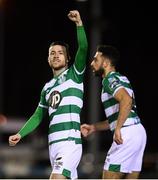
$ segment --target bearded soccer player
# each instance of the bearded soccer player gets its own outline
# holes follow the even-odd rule
[[[116,64],[119,59],[120,55],[118,51],[115,47],[111,46],[102,45],[98,47],[98,48],[91,65],[94,73],[102,77],[102,93],[101,97],[107,119],[107,120],[93,124],[85,124],[81,125],[81,131],[84,137],[86,137],[96,131],[106,130],[110,129],[113,133],[113,142],[109,151],[108,151],[104,166],[103,175],[103,179],[122,179],[120,178],[134,179],[138,178],[141,170],[144,151],[146,144],[146,131],[141,123],[137,113],[136,108],[134,93],[130,82],[126,76],[122,75],[116,71]]]
[[[48,111],[50,121],[48,138],[49,144],[49,154],[52,167],[52,171],[50,179],[67,179],[65,178],[73,179],[77,178],[77,167],[80,161],[82,153],[82,147],[80,127],[80,115],[81,109],[83,105],[83,80],[86,63],[86,60],[88,45],[86,36],[82,21],[79,13],[77,10],[69,11],[68,17],[71,21],[75,22],[77,30],[78,48],[75,58],[74,64],[68,69],[68,63],[70,59],[68,46],[66,43],[58,41],[59,42],[54,42],[50,45],[49,52],[48,62],[53,72],[53,78],[47,83],[45,85],[42,90],[39,104],[35,112],[18,133],[14,135],[9,137],[9,142],[10,146],[15,146],[22,138],[30,133],[39,125]]]

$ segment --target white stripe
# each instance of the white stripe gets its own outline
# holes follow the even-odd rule
[[[39,107],[48,109],[48,106],[42,105],[40,102],[38,106],[39,106]]]
[[[116,126],[116,122],[118,121],[114,121],[110,123],[110,129],[112,132],[115,128]]]
[[[128,83],[130,83],[127,77],[125,76],[116,76],[122,81]]]
[[[64,97],[60,103],[58,107],[59,109],[60,106],[69,105],[75,105],[79,107],[80,108],[84,107],[83,106],[83,100],[77,97],[73,96],[67,96],[69,97]],[[49,115],[50,115],[56,111],[57,111],[57,109],[53,109],[50,105],[49,107]]]
[[[75,64],[73,66],[77,74],[80,75],[84,73],[85,69],[85,67],[82,72],[80,72],[76,69]]]
[[[52,92],[56,90],[57,91],[61,92],[70,88],[75,88],[80,90],[83,91],[83,83],[76,83],[70,79],[69,80],[64,82],[65,83],[60,84],[57,86],[51,89],[51,90],[46,96],[47,101],[49,97]]]
[[[77,83],[75,82],[71,79],[68,80],[64,82],[65,83],[59,84],[59,85],[55,87],[55,89],[61,92],[71,87],[72,88],[76,88],[81,90],[82,92],[83,88],[83,83]]]
[[[121,88],[124,88],[132,98],[133,92],[133,90],[129,88],[121,86],[119,87],[114,91],[113,96],[115,95],[117,91]]]
[[[119,89],[124,88],[124,86],[118,86],[120,87],[116,88],[113,94],[114,97],[116,93]]]
[[[106,115],[108,117],[113,114],[119,111],[119,104],[115,104],[115,105],[109,107],[105,109]]]
[[[125,88],[130,96],[132,97],[134,94],[133,95],[133,90],[129,88]]]
[[[48,88],[53,86],[55,83],[57,79],[53,79],[51,80],[47,83],[45,84],[44,89],[44,90],[48,89]]]
[[[101,98],[103,103],[104,102],[108,100],[113,97],[113,96],[105,92],[106,93],[102,93]]]
[[[141,120],[137,117],[135,118],[126,118],[128,119],[124,122],[123,126],[127,126],[139,123],[140,121]],[[114,130],[116,126],[116,122],[118,121],[114,121],[110,123],[110,130]]]
[[[80,119],[79,114],[73,113],[64,113],[66,114],[62,114],[56,115],[54,116],[52,121],[51,121],[49,126],[50,126],[54,124],[56,124],[61,122],[64,123],[62,122],[67,122],[74,121],[80,123]]]
[[[56,111],[58,109],[53,109],[50,105],[49,108],[49,115],[50,115]]]
[[[53,141],[66,138],[70,137],[81,138],[81,134],[80,131],[76,130],[78,131],[71,129],[73,130],[68,130],[56,132],[52,133],[48,135],[49,140],[49,144],[52,140]]]
[[[70,105],[76,105],[81,108],[82,108],[83,104],[83,102],[80,98],[73,96],[67,96],[69,97],[64,97],[59,105],[59,106]]]

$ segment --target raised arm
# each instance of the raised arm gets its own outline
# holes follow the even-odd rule
[[[82,73],[84,71],[86,64],[87,52],[88,48],[88,44],[86,35],[83,25],[79,12],[76,10],[72,10],[74,11],[70,11],[68,15],[69,19],[73,21],[74,22],[75,22],[77,29],[77,36],[78,44],[78,48],[75,58],[75,67],[79,73]]]

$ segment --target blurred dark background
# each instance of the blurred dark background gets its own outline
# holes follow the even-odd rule
[[[81,118],[81,123],[91,123],[103,120],[105,118],[102,106],[100,102],[101,79],[93,77],[90,67],[90,63],[98,44],[108,44],[116,46],[121,51],[121,60],[118,69],[121,73],[128,76],[133,86],[136,98],[138,113],[147,132],[148,138],[141,177],[145,179],[150,178],[154,179],[158,178],[158,151],[157,130],[157,94],[158,90],[157,85],[157,40],[157,13],[156,6],[150,2],[137,3],[131,2],[122,4],[114,1],[98,0],[32,0],[0,0],[0,113],[5,115],[8,119],[7,123],[0,127],[0,178],[48,178],[51,171],[48,155],[47,140],[48,120],[45,118],[38,128],[21,142],[16,147],[12,148],[8,146],[8,136],[17,132],[18,130],[31,115],[38,104],[41,90],[45,83],[52,78],[52,72],[47,63],[48,49],[51,42],[57,40],[61,40],[67,42],[70,46],[70,51],[72,59],[72,64],[77,49],[76,28],[74,23],[67,18],[68,11],[75,9],[79,10],[86,30],[89,44],[89,50],[85,80],[84,107],[82,111]],[[95,135],[83,140],[84,153],[79,168],[79,178],[85,178],[89,179],[96,178],[101,178],[102,169],[107,151],[112,141],[112,136],[110,132],[100,132]],[[19,171],[14,170],[19,167]]]

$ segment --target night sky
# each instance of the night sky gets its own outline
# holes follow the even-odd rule
[[[66,42],[70,45],[72,59],[73,59],[77,48],[75,25],[66,17],[70,9],[82,9],[81,14],[87,34],[88,40],[90,43],[90,37],[89,35],[93,21],[90,14],[90,0],[86,2],[76,2],[72,0],[65,0],[51,1],[45,0],[41,1],[33,0],[5,0],[4,15],[5,20],[4,29],[4,65],[3,70],[4,74],[3,87],[4,96],[3,109],[4,113],[10,116],[21,116],[28,117],[34,112],[39,100],[41,90],[45,83],[52,78],[52,72],[47,63],[48,49],[51,42],[57,40],[62,40]],[[121,51],[121,60],[119,66],[119,71],[128,76],[131,81],[135,93],[138,112],[147,131],[148,137],[147,151],[154,152],[158,151],[158,144],[156,139],[157,135],[157,94],[158,90],[157,85],[157,49],[157,32],[156,28],[157,20],[155,5],[150,3],[134,4],[118,4],[107,2],[106,0],[102,0],[102,21],[108,24],[106,29],[102,23],[101,39],[101,43],[114,45]],[[85,115],[89,105],[86,102],[83,111],[83,116]],[[88,82],[88,75],[85,78],[86,85]],[[84,93],[88,96],[88,90]],[[89,65],[87,68],[87,75],[88,73]],[[90,59],[90,54],[88,58]]]

